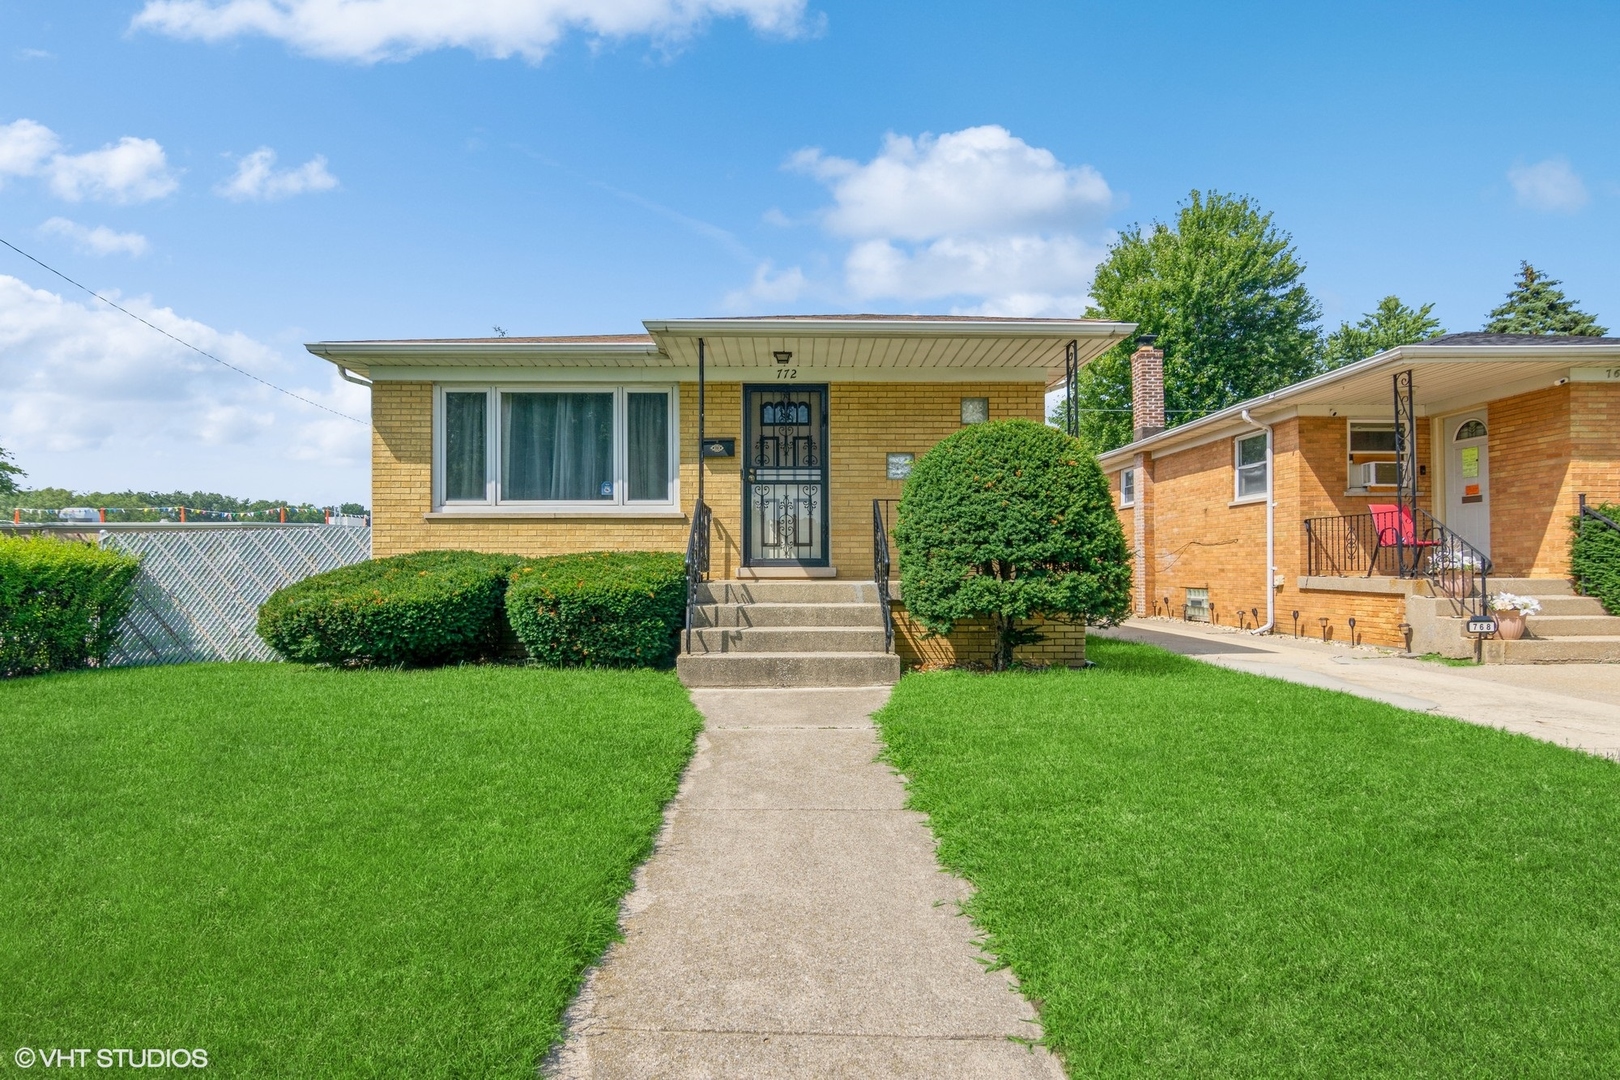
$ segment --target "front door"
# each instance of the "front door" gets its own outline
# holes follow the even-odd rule
[[[827,386],[744,386],[743,532],[745,566],[787,565],[828,566],[827,465]]]
[[[1445,524],[1486,555],[1490,553],[1490,509],[1488,439],[1485,413],[1466,414],[1448,419],[1443,426],[1446,438],[1446,493],[1447,509]]]

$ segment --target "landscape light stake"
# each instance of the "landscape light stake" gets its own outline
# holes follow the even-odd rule
[[[1413,628],[1411,623],[1403,622],[1398,625],[1398,630],[1403,634],[1405,645],[1405,652],[1410,654],[1412,650],[1412,644]]]
[[[1258,608],[1251,608],[1251,614],[1253,617],[1256,624],[1256,628],[1258,629],[1260,625],[1258,618]]]
[[[1356,619],[1352,616],[1347,619],[1348,626],[1351,634],[1351,642],[1353,647],[1358,644],[1355,631]]]
[[[1299,626],[1300,620],[1300,611],[1296,610],[1292,610],[1292,615],[1294,626],[1294,635],[1296,639],[1300,637],[1300,630]]]
[[[1163,598],[1165,609],[1165,616],[1168,618],[1172,617],[1172,610],[1170,602],[1170,598],[1167,596]]]
[[[1328,629],[1329,619],[1325,616],[1318,619],[1321,629],[1322,639],[1325,644],[1329,639]]]

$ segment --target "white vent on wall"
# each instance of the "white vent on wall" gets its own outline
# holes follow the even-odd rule
[[[1373,461],[1359,464],[1361,487],[1385,486],[1390,487],[1398,486],[1399,467],[1396,461]]]

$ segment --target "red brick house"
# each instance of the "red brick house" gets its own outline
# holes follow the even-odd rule
[[[1620,619],[1605,617],[1595,601],[1573,595],[1568,581],[1569,521],[1583,493],[1595,501],[1620,499],[1620,338],[1541,337],[1469,333],[1403,346],[1174,428],[1165,428],[1161,352],[1145,345],[1133,356],[1134,441],[1100,458],[1112,479],[1122,523],[1135,549],[1135,612],[1387,645],[1464,656],[1473,646],[1462,630],[1464,617],[1484,608],[1484,595],[1504,590],[1541,597],[1543,612],[1529,621],[1529,641],[1488,643],[1489,658],[1518,662],[1620,658]]]

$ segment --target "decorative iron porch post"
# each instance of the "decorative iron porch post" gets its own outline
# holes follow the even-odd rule
[[[1072,339],[1065,348],[1065,431],[1072,437],[1078,437],[1077,391],[1076,386],[1078,370],[1078,350],[1077,339]]]
[[[697,419],[698,453],[697,500],[699,505],[703,505],[705,490],[704,485],[705,463],[704,458],[705,440],[705,341],[701,336],[698,340],[698,414]]]
[[[1412,370],[1408,369],[1393,376],[1395,433],[1397,465],[1397,519],[1395,523],[1398,577],[1417,577],[1416,559],[1421,556],[1421,548],[1413,547],[1413,565],[1408,569],[1406,559],[1408,539],[1405,535],[1405,522],[1411,522],[1414,532],[1410,540],[1416,541],[1418,476],[1417,439]]]

